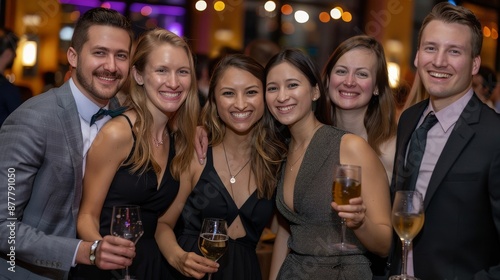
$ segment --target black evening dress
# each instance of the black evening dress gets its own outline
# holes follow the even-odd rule
[[[139,240],[136,245],[136,255],[129,269],[130,276],[135,276],[137,280],[141,280],[166,279],[167,269],[168,264],[161,253],[154,238],[158,218],[164,213],[175,198],[179,189],[179,182],[175,180],[170,172],[170,164],[175,154],[174,139],[170,136],[170,141],[168,163],[159,187],[156,173],[151,169],[141,174],[134,174],[129,171],[130,166],[124,166],[120,167],[112,181],[107,195],[105,199],[100,219],[100,234],[103,236],[110,234],[110,228],[112,213],[112,209],[114,205],[139,205],[141,209],[141,216],[144,232],[143,236]],[[99,269],[95,266],[79,265],[71,271],[71,279],[106,279],[106,280],[123,278],[123,270],[118,270],[108,271]]]
[[[246,236],[234,240],[229,238],[229,245],[226,252],[219,261],[220,266],[218,272],[212,275],[212,280],[258,280],[262,278],[256,251],[256,247],[263,230],[272,216],[274,209],[274,199],[258,199],[256,190],[238,210],[235,203],[215,170],[213,163],[212,149],[210,146],[207,152],[207,162],[198,182],[188,198],[175,229],[178,243],[187,252],[195,252],[202,255],[198,247],[198,238],[203,218],[221,218],[226,220],[229,226],[239,215],[246,232]],[[170,266],[169,271],[171,275],[169,279],[195,279],[186,277]]]

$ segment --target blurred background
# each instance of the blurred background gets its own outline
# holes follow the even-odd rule
[[[422,0],[307,0],[285,1],[245,0],[116,0],[112,1],[94,0],[0,0],[0,25],[13,30],[20,38],[14,65],[6,74],[13,83],[29,90],[35,95],[42,92],[44,87],[61,85],[68,68],[66,53],[74,24],[80,15],[90,8],[101,6],[117,10],[132,20],[136,36],[148,28],[162,27],[186,38],[190,44],[194,53],[212,58],[229,51],[243,51],[246,46],[255,39],[265,39],[276,43],[280,47],[297,47],[307,52],[321,69],[331,53],[342,41],[352,36],[364,33],[375,37],[384,45],[393,87],[397,87],[400,83],[412,83],[415,70],[413,64],[416,48],[416,40],[421,22],[435,4],[444,1]],[[500,70],[500,62],[498,56],[498,20],[500,9],[500,0],[480,0],[476,1],[447,1],[470,8],[479,18],[483,26],[484,37],[482,53],[482,64],[488,66],[496,71]]]

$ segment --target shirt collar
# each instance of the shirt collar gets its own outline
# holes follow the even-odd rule
[[[451,104],[436,113],[430,101],[428,106],[424,112],[424,117],[431,111],[435,113],[436,117],[444,132],[446,132],[455,124],[470,100],[473,95],[473,90],[474,89],[470,88],[465,95],[460,98]]]
[[[76,102],[77,109],[79,114],[84,121],[87,122],[87,125],[90,124],[91,117],[101,108],[93,102],[80,91],[75,84],[72,78],[70,78],[69,81],[70,86],[72,94]],[[107,109],[108,105],[101,107]]]

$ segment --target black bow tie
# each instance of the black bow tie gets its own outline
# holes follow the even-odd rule
[[[123,106],[113,110],[101,109],[91,117],[90,126],[92,126],[95,122],[103,117],[103,116],[108,115],[112,117],[118,116],[119,115],[123,113],[123,112],[128,108]]]

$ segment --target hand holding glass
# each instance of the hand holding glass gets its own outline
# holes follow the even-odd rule
[[[334,181],[332,191],[333,200],[336,204],[341,205],[348,205],[351,198],[360,197],[361,195],[361,166],[340,164],[335,166],[334,175]],[[355,250],[356,246],[345,242],[346,223],[346,219],[342,217],[341,222],[342,231],[341,236],[341,240],[340,244],[335,245],[340,247],[340,250],[344,251]]]
[[[211,260],[216,261],[221,258],[226,251],[228,243],[227,226],[226,221],[221,219],[208,218],[204,219],[200,233],[198,245],[201,252],[205,257]],[[208,280],[210,280],[212,275],[210,273],[208,276]]]
[[[144,233],[140,216],[140,207],[133,205],[126,205],[122,206],[113,206],[113,209],[111,225],[111,235],[124,238],[136,243],[143,234]],[[124,280],[130,280],[131,278],[129,274],[128,267],[125,267],[125,273]]]
[[[392,211],[392,222],[395,230],[402,242],[402,275],[390,276],[389,280],[420,280],[413,276],[407,275],[407,262],[408,250],[414,237],[417,235],[423,226],[424,222],[424,211],[422,195],[417,191],[397,191],[396,193]]]

